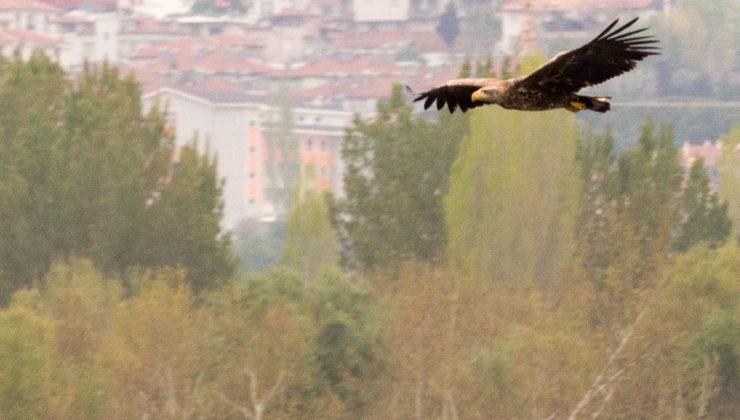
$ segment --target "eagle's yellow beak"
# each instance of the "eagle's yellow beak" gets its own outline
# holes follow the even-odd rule
[[[476,90],[471,96],[471,100],[474,102],[478,101],[479,102],[485,102],[488,97],[482,90]]]

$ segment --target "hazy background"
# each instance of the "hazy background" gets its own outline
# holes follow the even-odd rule
[[[8,0],[0,5],[0,418],[14,419],[143,418],[302,419],[740,418],[740,2],[732,0],[493,1],[203,0],[196,1]],[[421,110],[404,86],[420,91],[456,77],[511,77],[531,71],[556,52],[588,42],[615,18],[635,18],[661,41],[662,54],[639,63],[636,70],[588,91],[614,97],[610,113],[520,112],[485,106],[464,114]]]

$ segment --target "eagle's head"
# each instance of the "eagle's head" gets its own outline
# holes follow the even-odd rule
[[[471,97],[472,103],[501,103],[504,93],[503,87],[499,85],[495,85],[491,86],[489,85],[481,88],[472,93]]]

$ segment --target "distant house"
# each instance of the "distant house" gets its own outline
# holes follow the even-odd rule
[[[646,12],[653,12],[661,9],[663,2],[653,0],[507,0],[501,8],[502,36],[496,48],[504,55],[516,55],[528,47],[527,42],[536,42],[546,35],[551,38],[581,38],[599,29],[616,18],[623,15],[633,17],[644,16]]]
[[[18,53],[21,58],[26,60],[35,52],[41,52],[53,60],[59,61],[63,47],[60,40],[32,32],[20,30],[0,30],[0,53],[4,56],[8,57]]]
[[[388,26],[392,27],[408,21],[410,16],[410,0],[375,0],[371,1],[355,0],[353,4],[353,20],[356,26],[372,30],[378,29],[380,27]]]
[[[270,145],[266,133],[270,123],[276,121],[279,109],[270,105],[270,98],[224,89],[184,88],[166,87],[144,95],[143,100],[145,108],[150,108],[156,104],[166,106],[168,123],[175,129],[177,146],[190,143],[197,135],[201,149],[206,148],[217,156],[219,175],[224,178],[224,215],[221,228],[230,232],[248,220],[272,221],[282,216],[267,196],[269,185],[268,166],[275,157],[270,154]],[[343,168],[340,157],[340,147],[345,128],[352,120],[352,112],[305,106],[296,106],[293,110],[294,132],[299,142],[299,157],[302,170],[319,190],[341,194]]]
[[[62,10],[39,1],[29,0],[0,0],[0,29],[5,30],[9,30],[31,32],[46,36],[54,36],[53,28],[48,24],[62,14]]]
[[[285,9],[272,15],[264,20],[264,25],[257,29],[253,29],[246,34],[258,37],[266,46],[264,53],[264,61],[272,63],[284,63],[304,60],[318,55],[321,49],[320,16],[304,10],[294,9]]]
[[[118,14],[114,12],[95,13],[76,10],[66,14],[51,22],[56,27],[56,31],[64,43],[65,48],[60,62],[66,69],[74,69],[79,68],[86,62],[99,62],[106,61],[113,63],[119,63],[119,35],[121,24],[121,20]]]
[[[706,168],[710,178],[710,187],[716,191],[719,186],[719,171],[717,165],[722,154],[724,145],[721,141],[711,142],[706,139],[703,143],[697,144],[684,143],[681,149],[681,161],[684,167],[689,168],[699,159],[701,159],[705,168]]]

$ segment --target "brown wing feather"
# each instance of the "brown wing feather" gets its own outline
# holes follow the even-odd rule
[[[548,91],[575,92],[583,88],[603,82],[633,69],[637,62],[648,56],[658,54],[657,47],[650,45],[659,41],[651,36],[635,36],[648,28],[639,29],[624,33],[624,31],[636,22],[636,18],[613,31],[609,32],[617,23],[618,19],[614,21],[594,39],[581,47],[560,53],[528,75],[515,80],[515,88],[537,89]]]
[[[424,109],[428,109],[436,102],[437,109],[440,110],[446,105],[451,113],[459,107],[462,112],[466,112],[468,109],[483,105],[482,103],[474,103],[471,99],[471,94],[493,80],[491,79],[455,79],[449,81],[444,84],[422,93],[415,98],[414,102],[424,100]]]

